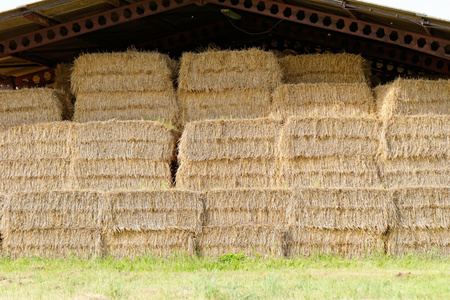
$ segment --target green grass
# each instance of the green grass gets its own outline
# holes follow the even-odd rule
[[[413,255],[397,258],[380,255],[376,255],[360,259],[346,259],[330,256],[317,255],[306,258],[283,259],[267,258],[255,258],[242,255],[226,255],[217,259],[189,257],[180,254],[167,258],[161,258],[148,256],[133,260],[115,260],[110,258],[83,260],[74,258],[49,260],[37,258],[16,260],[0,259],[0,299],[37,299],[46,298],[79,299],[140,299],[157,298],[220,299],[269,299],[294,298],[298,299],[349,298],[357,299],[368,298],[390,298],[415,299],[430,298],[441,299],[450,298],[450,258],[440,258],[432,255],[422,256]]]

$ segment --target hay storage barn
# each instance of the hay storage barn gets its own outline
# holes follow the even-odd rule
[[[232,118],[260,117],[272,112],[275,116],[288,110],[285,120],[291,113],[312,119],[354,118],[371,119],[365,115],[380,111],[383,106],[374,107],[369,88],[403,77],[401,84],[392,84],[403,91],[396,94],[396,106],[385,106],[391,117],[388,122],[380,118],[372,123],[382,122],[380,134],[357,135],[345,123],[358,127],[358,122],[336,121],[336,128],[324,134],[318,128],[302,133],[296,129],[285,137],[292,147],[276,165],[266,162],[278,158],[260,153],[275,146],[271,140],[263,149],[253,145],[252,136],[232,153],[234,136],[221,132],[223,138],[211,143],[217,131],[203,137],[206,151],[204,161],[192,161],[191,151],[181,151],[178,182],[200,190],[224,184],[228,187],[245,186],[271,186],[273,177],[280,171],[285,185],[330,186],[386,186],[390,175],[397,175],[397,185],[440,185],[447,188],[448,157],[441,155],[447,133],[434,116],[403,116],[428,111],[444,113],[448,101],[445,81],[450,73],[449,50],[450,23],[407,12],[349,0],[342,6],[330,1],[314,0],[294,0],[284,4],[278,1],[208,0],[201,2],[190,0],[115,0],[69,1],[48,0],[0,14],[0,89],[54,86],[67,92],[67,82],[54,76],[67,77],[60,64],[86,59],[85,66],[92,67],[104,57],[109,57],[96,71],[75,73],[72,83],[80,88],[80,78],[85,92],[77,91],[79,111],[88,118],[120,118],[148,119],[152,110],[155,120],[174,113],[180,103],[183,108],[179,121],[217,117]],[[70,153],[69,183],[77,188],[136,188],[163,187],[177,166],[161,156],[157,159],[150,154],[144,159],[136,157],[134,150],[120,148],[114,130],[104,130],[105,122],[86,130],[89,140],[83,140],[83,133],[76,133],[76,151]],[[316,224],[303,237],[331,242],[361,240],[363,244],[348,245],[349,253],[361,253],[361,248],[373,249],[380,240],[362,229],[346,229],[346,235],[337,236],[334,228],[326,231]],[[28,185],[42,189],[62,188],[57,186],[35,185],[30,178],[48,178],[67,168],[58,166],[52,169],[42,165],[10,167],[5,162],[2,182],[17,187],[23,177]],[[174,80],[182,103],[173,102],[174,89],[156,90],[150,74],[156,68],[168,83],[178,66],[171,59],[183,58],[184,53],[189,66],[180,71],[182,80]],[[421,154],[414,158],[400,157],[371,161],[375,154],[388,153],[389,143],[406,142],[395,146],[405,152],[427,140],[434,141],[433,147],[414,149]],[[408,91],[411,78],[441,79],[417,88],[439,96],[413,99],[411,95],[419,95],[416,88]],[[167,64],[140,64],[133,60],[134,53],[156,52]],[[239,249],[240,233],[229,226],[220,236],[229,243],[226,249]],[[127,142],[141,140],[150,148],[159,143],[140,130],[129,129]],[[406,128],[406,137],[399,136],[389,121],[404,117],[411,121],[397,120],[396,124],[418,121],[420,126]],[[261,251],[267,250],[271,230],[256,232],[249,229],[245,234],[260,241]],[[310,81],[297,90],[285,87],[275,101],[269,92],[281,83],[297,84]],[[61,142],[52,134],[45,134],[36,139],[35,145]],[[292,231],[293,244],[284,243],[285,252],[298,246],[303,236]],[[208,92],[197,85],[186,85],[186,79],[206,79]],[[335,65],[318,63],[321,58],[338,54]],[[14,165],[23,158],[8,152],[3,156]],[[263,132],[272,139],[276,135],[261,124],[253,132]],[[123,72],[121,65],[139,71],[141,77]],[[117,64],[109,63],[113,52],[122,57]],[[21,153],[22,141],[19,136],[10,148],[17,147]],[[297,147],[295,140],[301,137],[309,148]],[[420,124],[434,123],[431,135]],[[385,144],[374,154],[373,147],[379,139]],[[39,158],[41,164],[62,156]],[[229,56],[239,61],[227,69]],[[117,246],[126,245],[128,236],[123,235]],[[33,108],[32,118],[46,117]],[[229,20],[226,9],[231,10],[238,18]],[[142,241],[138,231],[129,235],[138,237],[130,243]],[[279,56],[280,70],[273,64],[275,55]],[[211,160],[227,161],[209,168]],[[316,152],[322,156],[316,160],[306,155]],[[314,63],[293,63],[307,57]],[[91,155],[81,155],[82,143]],[[51,107],[58,117],[62,114],[56,105]],[[149,93],[157,94],[158,99],[149,101]],[[378,96],[387,88],[382,86],[375,91]],[[319,174],[320,180],[310,180],[311,174]],[[430,242],[434,239],[425,231],[421,231]],[[234,75],[224,81],[218,80],[224,75]],[[47,99],[39,102],[40,107],[46,107]],[[206,63],[202,56],[215,57]],[[207,241],[207,231],[199,240]],[[125,104],[128,108],[116,107],[117,103]],[[203,49],[214,49],[205,56]],[[203,179],[215,177],[217,183]],[[230,86],[221,85],[225,81],[234,83]],[[420,177],[431,172],[439,175]],[[309,205],[309,212],[318,210]],[[165,239],[162,234],[156,244]],[[411,132],[421,133],[412,138]],[[58,180],[47,180],[51,185]],[[411,110],[410,103],[418,105]],[[301,156],[288,157],[287,153]],[[288,75],[280,77],[282,70]],[[96,80],[83,80],[93,76]],[[185,242],[192,236],[188,232]]]

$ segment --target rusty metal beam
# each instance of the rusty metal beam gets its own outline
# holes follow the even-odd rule
[[[103,1],[116,7],[120,7],[121,5],[119,0],[103,0]]]
[[[4,76],[0,76],[0,90],[13,90],[15,89],[14,80],[13,82],[13,77],[9,76],[8,77]]]
[[[43,87],[54,82],[55,74],[55,69],[47,69],[45,70],[33,73],[18,77],[14,77],[13,80],[14,86],[19,88],[30,87]]]
[[[24,34],[8,39],[0,41],[0,57],[2,57],[58,41],[70,38],[98,30],[156,14],[192,4],[194,0],[144,0],[132,4],[119,7],[100,13],[52,26],[32,32]]]
[[[417,33],[400,30],[386,26],[362,21],[304,8],[284,3],[267,0],[262,1],[252,0],[208,0],[209,3],[254,13],[272,17],[310,26],[343,33],[350,35],[403,47],[420,52],[425,53],[448,60],[450,57],[450,51],[446,50],[450,48],[450,40],[443,39]]]

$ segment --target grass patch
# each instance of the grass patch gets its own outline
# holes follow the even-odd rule
[[[383,255],[368,256],[363,259],[346,259],[333,256],[319,255],[303,258],[284,259],[251,257],[243,255],[225,255],[219,258],[206,258],[190,257],[179,253],[167,258],[147,256],[132,260],[116,260],[108,257],[100,259],[80,260],[75,258],[61,259],[48,259],[36,258],[12,260],[0,259],[0,299],[36,299],[40,298],[85,299],[145,299],[149,297],[159,299],[171,298],[206,299],[218,299],[243,298],[247,299],[316,298],[446,298],[450,297],[450,258],[440,258],[435,255],[410,255],[403,257],[391,257]]]

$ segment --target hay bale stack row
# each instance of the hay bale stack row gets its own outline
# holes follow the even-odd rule
[[[201,216],[203,212],[203,207],[201,195],[193,192],[176,190],[159,191],[132,191],[107,193],[108,207],[106,213],[106,248],[109,255],[116,258],[133,257],[150,253],[154,255],[166,256],[177,251],[182,251],[188,254],[194,254],[197,248],[197,237],[200,233],[202,228]]]
[[[381,159],[379,163],[383,184],[389,187],[404,186],[450,186],[450,115],[419,115],[417,116],[395,116],[389,119],[384,122],[380,144]]]
[[[30,124],[49,122],[62,121],[65,114],[66,108],[62,101],[62,92],[48,88],[37,88],[35,89],[24,89],[8,91],[0,91],[0,125],[11,126],[15,125]]]
[[[199,242],[199,251],[204,255],[218,256],[230,253],[244,253],[248,255],[253,254],[283,256],[285,251],[284,246],[284,230],[287,219],[287,209],[291,196],[291,190],[285,189],[219,189],[206,192],[203,227]]]
[[[183,123],[208,119],[229,118],[259,118],[268,116],[271,102],[271,91],[281,83],[281,68],[274,54],[256,49],[238,51],[209,51],[197,54],[191,53],[184,53],[181,59],[178,81],[178,97]]]
[[[177,122],[178,108],[173,82],[174,64],[167,55],[154,52],[127,51],[122,53],[98,53],[82,55],[74,61],[73,72],[71,76],[71,82],[72,90],[76,97],[74,122],[101,121],[113,119],[124,120],[162,120],[169,121],[173,124]]]
[[[149,121],[113,121],[93,122],[75,124],[73,128],[72,141],[73,152],[71,162],[71,169],[73,182],[72,187],[76,189],[93,189],[98,190],[167,188],[172,186],[171,163],[175,155],[176,133],[159,122]]]
[[[43,191],[55,189],[62,189],[70,187],[70,179],[69,169],[71,157],[71,149],[69,138],[71,132],[72,124],[68,122],[53,122],[51,123],[42,123],[30,125],[14,126],[4,128],[0,128],[0,190],[6,193],[24,191]]]
[[[378,186],[380,182],[375,156],[378,151],[380,122],[371,118],[312,118],[290,117],[282,129],[280,141],[280,171],[279,184],[291,187],[311,186],[320,187],[367,187]]]
[[[390,191],[370,188],[305,188],[293,190],[293,198],[288,209],[290,213],[288,217],[290,226],[288,235],[289,255],[309,255],[314,253],[329,254],[354,257],[376,252],[383,251],[383,244],[384,235],[396,220],[396,212]]]
[[[71,90],[71,86],[70,81],[72,72],[73,64],[71,63],[61,63],[56,66],[55,72],[55,77],[54,88],[61,91],[62,95],[61,99],[64,105],[65,109],[64,114],[65,116],[65,120],[70,120],[73,118],[74,108],[73,104],[75,101],[75,97]]]
[[[387,247],[389,253],[395,255],[400,255],[407,254],[411,252],[422,253],[427,253],[431,251],[437,251],[442,255],[446,256],[450,255],[450,186],[444,187],[416,187],[395,189],[393,196],[394,200],[399,212],[399,223],[391,230],[390,230]]]
[[[380,116],[383,120],[387,120],[396,115],[450,115],[450,80],[421,80],[403,79],[399,78],[393,82],[386,85],[381,85],[374,89],[377,100],[377,109]]]
[[[281,122],[273,119],[263,118],[261,119],[233,120],[215,120],[192,122],[187,124],[180,140],[178,160],[180,164],[176,177],[177,187],[187,189],[200,191],[215,188],[264,187],[274,186],[276,178],[277,150],[278,139]]]
[[[310,84],[288,84],[279,86],[275,91],[273,95],[273,101],[271,111],[274,116],[284,119],[290,116],[307,117],[334,117],[353,116],[362,117],[370,115],[374,109],[374,98],[371,90],[366,83],[312,83]]]
[[[52,257],[75,255],[81,257],[102,256],[101,227],[101,215],[102,211],[100,198],[98,193],[85,191],[53,191],[49,192],[15,193],[9,196],[4,206],[3,228],[3,249],[9,257],[13,258],[37,256]]]

